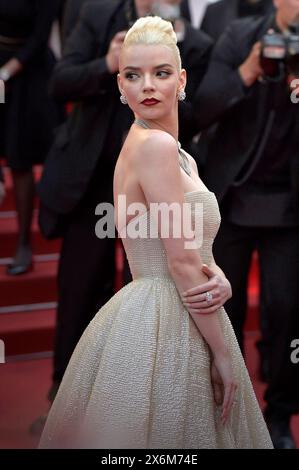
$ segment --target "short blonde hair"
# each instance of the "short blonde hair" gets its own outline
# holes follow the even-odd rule
[[[169,47],[173,52],[180,72],[182,66],[180,54],[177,44],[177,38],[171,23],[157,16],[150,16],[144,17],[138,19],[128,31],[125,37],[123,45],[124,48],[133,45],[163,45]]]

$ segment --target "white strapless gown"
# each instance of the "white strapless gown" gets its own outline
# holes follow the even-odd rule
[[[101,308],[84,332],[73,354],[50,412],[40,443],[40,448],[74,447],[103,448],[164,448],[168,449],[239,448],[272,448],[272,444],[229,319],[223,307],[218,314],[227,344],[232,356],[234,373],[238,383],[237,395],[228,423],[223,426],[220,420],[221,408],[215,404],[210,377],[210,357],[209,348],[180,299],[177,289],[168,271],[166,256],[161,239],[142,238],[123,240],[134,281],[123,288]],[[220,223],[220,216],[217,202],[213,192],[195,191],[185,195],[186,202],[191,202],[193,222],[198,215],[195,203],[203,203],[204,221],[203,241],[200,251],[202,261],[209,265],[212,253],[212,245]],[[138,217],[138,224],[148,224],[151,213],[147,212]]]

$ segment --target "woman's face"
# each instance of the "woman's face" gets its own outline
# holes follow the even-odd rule
[[[122,94],[124,94],[130,107],[137,116],[144,119],[150,119],[155,120],[165,118],[175,111],[177,106],[177,95],[180,88],[185,88],[185,70],[179,71],[174,53],[169,47],[161,45],[133,45],[125,48],[122,52],[120,59],[120,72],[118,78],[119,87]]]

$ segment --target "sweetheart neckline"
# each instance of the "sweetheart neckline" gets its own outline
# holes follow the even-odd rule
[[[144,213],[140,214],[139,214],[131,219],[130,220],[123,228],[119,233],[120,234],[122,230],[127,229],[130,223],[131,224],[135,219],[135,221],[144,216],[144,215],[149,213],[150,209],[147,209]],[[215,195],[215,193],[211,191],[207,190],[192,190],[194,191],[189,191],[184,193],[184,197],[187,197],[185,196],[190,195],[196,193],[202,194],[203,193],[211,194]]]

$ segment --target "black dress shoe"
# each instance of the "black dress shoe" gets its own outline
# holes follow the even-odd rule
[[[270,435],[275,449],[296,449],[296,445],[290,429],[290,419],[288,418],[267,417],[266,420],[269,430]]]
[[[6,273],[9,275],[14,276],[24,274],[29,272],[33,270],[33,265],[31,261],[29,264],[12,264],[7,267]]]

